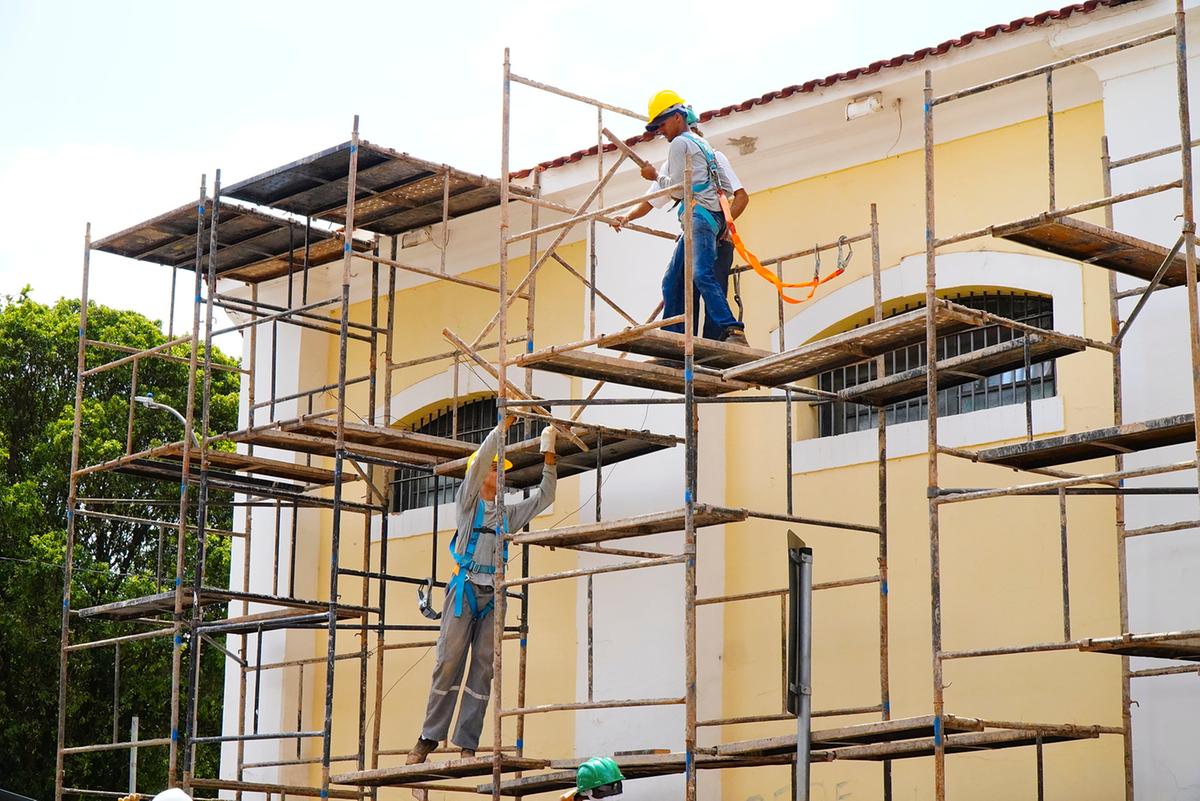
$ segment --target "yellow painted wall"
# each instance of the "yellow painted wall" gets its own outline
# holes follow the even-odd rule
[[[397,292],[395,306],[397,341],[393,361],[400,362],[451,350],[441,331],[447,327],[469,342],[497,310],[495,293],[439,281]],[[576,582],[562,581],[536,585],[532,594],[526,705],[575,701]],[[385,652],[380,748],[402,752],[380,758],[380,766],[403,764],[404,753],[417,738],[423,718],[435,654],[432,644],[437,632],[388,632],[387,641],[427,644]],[[552,263],[538,273],[535,329],[539,341],[561,342],[579,338],[584,298],[582,284]],[[357,752],[359,661],[341,662],[335,680],[334,755]],[[574,739],[574,716],[568,712],[527,717],[525,736],[530,756],[560,757]],[[432,534],[390,538],[387,571],[395,575],[428,575]],[[581,496],[578,477],[560,481],[554,506],[533,524],[537,528],[575,523]],[[416,587],[391,582],[388,587],[386,618],[389,624],[430,624],[416,609]],[[364,531],[360,517],[345,514],[340,543],[342,565],[361,566]],[[573,551],[539,549],[532,555],[532,573],[542,574],[575,568],[577,561]],[[393,376],[393,395],[449,368],[449,359],[397,370]],[[515,639],[505,643],[504,707],[517,707],[519,644]],[[304,718],[319,728],[325,703],[323,679],[309,685]],[[452,563],[445,554],[455,521],[439,519],[438,580],[447,580]],[[368,391],[365,384],[348,389],[348,421],[368,417]],[[365,343],[350,342],[348,377],[366,374],[369,349]],[[373,732],[376,666],[373,656],[367,678],[368,749]],[[518,300],[510,312],[509,337],[524,335],[527,306]],[[345,602],[361,602],[359,579],[343,578],[341,588]],[[330,552],[332,513],[322,512],[320,553]],[[582,271],[584,247],[577,243],[559,250],[566,260]],[[527,257],[510,261],[510,288],[528,272]],[[465,273],[466,278],[496,284],[497,265]],[[370,322],[370,301],[351,306],[351,320]],[[339,654],[358,647],[358,635],[350,631],[339,635]],[[317,565],[319,587],[328,587],[329,565],[323,558]],[[330,382],[337,380],[337,352],[332,349],[326,364]],[[515,717],[505,721],[505,742],[511,745],[516,737]],[[509,627],[519,623],[519,602],[510,602],[507,617]],[[490,711],[480,746],[490,746],[493,732]],[[382,553],[377,541],[371,547],[372,569],[378,570]],[[376,408],[383,409],[383,377],[380,369]],[[319,765],[309,769],[309,782],[316,787],[320,782]],[[409,791],[383,790],[384,797],[411,798]],[[379,325],[386,323],[386,297],[380,297]],[[509,380],[523,386],[524,371],[514,371]],[[349,497],[361,499],[361,482],[352,486]],[[353,763],[339,763],[333,771],[354,769]],[[324,653],[325,638],[317,635],[318,653]],[[434,606],[441,609],[441,592],[436,590]],[[518,557],[510,562],[510,569],[520,570]],[[394,416],[404,415],[409,409],[393,409]],[[381,287],[386,287],[386,272],[381,272]],[[371,604],[378,603],[377,593],[372,591]],[[510,345],[510,354],[525,345]],[[495,331],[484,341],[497,341]],[[446,794],[433,792],[434,800]]]
[[[1048,497],[942,507],[943,642],[948,650],[1061,639],[1057,501]],[[868,229],[868,203],[878,203],[883,268],[923,249],[924,222],[922,153],[914,152],[752,194],[752,205],[739,227],[758,253],[770,256]],[[1067,652],[948,663],[947,711],[956,715],[1016,720],[1120,725],[1120,660]],[[931,713],[930,594],[925,455],[889,461],[891,695],[893,718]],[[1033,120],[937,147],[938,231],[940,235],[1021,218],[1045,210],[1044,124]],[[878,588],[866,585],[818,592],[815,602],[814,702],[817,709],[872,705],[879,699]],[[723,716],[770,714],[781,710],[778,601],[771,599],[730,604],[724,618]],[[1110,498],[1074,498],[1069,503],[1073,635],[1114,633],[1117,614],[1113,504]],[[782,511],[785,493],[783,411],[778,405],[746,404],[726,407],[727,504]],[[399,293],[397,299],[398,361],[444,350],[443,326],[470,338],[495,310],[494,294],[435,282]],[[569,581],[537,588],[529,664],[530,704],[575,700],[576,587]],[[1049,796],[1117,799],[1123,792],[1120,738],[1047,746],[1046,779]],[[875,523],[877,467],[863,464],[812,473],[796,465],[796,514]],[[1103,195],[1098,161],[1103,109],[1096,103],[1056,115],[1058,204],[1065,205]],[[758,522],[726,529],[725,592],[734,593],[785,586],[784,524]],[[385,748],[405,749],[416,739],[433,656],[424,646],[387,655],[382,741]],[[948,758],[949,789],[954,798],[991,799],[1031,796],[1034,782],[1034,751],[1025,748]],[[1110,361],[1104,354],[1089,352],[1058,360],[1058,386],[1069,430],[1110,423]],[[815,550],[817,582],[876,573],[878,540],[869,534],[798,527]],[[583,294],[575,279],[551,266],[538,281],[538,343],[566,342],[580,337]],[[814,799],[881,798],[879,765],[838,763],[814,766]],[[727,770],[720,778],[722,797],[731,801],[772,801],[789,791],[787,768]],[[531,717],[526,736],[530,754],[561,757],[574,750],[573,714]],[[767,284],[749,276],[742,285],[752,345],[774,347],[775,295]],[[355,751],[357,666],[338,670],[334,754]],[[1109,337],[1106,274],[1084,269],[1084,331],[1099,340]],[[1012,483],[1013,474],[944,457],[940,463],[943,486],[985,486]],[[932,759],[894,763],[895,798],[923,798],[932,794]],[[429,561],[430,536],[391,540],[390,571],[422,573]],[[393,584],[388,599],[388,621],[419,624],[412,587]],[[586,492],[572,479],[563,481],[552,522],[569,521]],[[724,727],[724,742],[788,732],[787,723]],[[359,562],[363,527],[352,519],[341,539],[345,562]],[[848,272],[833,288],[870,274],[870,248],[861,242]],[[395,391],[445,369],[445,362],[397,372]],[[569,552],[537,552],[538,572],[574,567]],[[805,405],[796,405],[796,438],[815,436],[815,413]],[[950,248],[1021,251],[1001,240],[983,239]],[[310,692],[306,720],[319,721],[324,700],[319,685]],[[506,695],[515,689],[516,650],[511,643],[506,655]],[[365,371],[365,347],[353,344],[351,376]],[[351,391],[350,406],[366,416],[365,388]],[[818,727],[867,721],[861,717],[819,719]],[[812,261],[788,265],[790,275],[807,278]],[[495,282],[496,267],[469,272],[471,278]],[[584,262],[581,244],[563,250],[578,267]],[[352,309],[354,320],[369,320],[369,309],[362,303]],[[512,275],[521,275],[528,265],[515,259]],[[335,378],[336,354],[329,354],[328,373]],[[516,304],[514,318],[524,319],[524,304]]]
[[[951,650],[1062,640],[1058,499],[1044,496],[941,507],[943,648]],[[769,255],[867,230],[870,202],[878,205],[883,270],[924,249],[923,152],[917,151],[755,194],[741,227],[759,254]],[[947,713],[1004,720],[1120,725],[1120,659],[1068,652],[948,662],[945,671]],[[932,712],[927,461],[924,454],[888,461],[891,712],[894,719]],[[1031,216],[1045,210],[1045,122],[1034,120],[941,145],[936,149],[937,233],[942,236]],[[820,591],[814,600],[814,709],[868,706],[879,702],[879,590],[870,584]],[[779,604],[773,599],[737,603],[725,609],[724,715],[728,717],[780,712]],[[1116,541],[1111,497],[1069,500],[1071,609],[1074,636],[1117,632]],[[783,507],[783,410],[736,404],[728,408],[726,498],[735,506],[774,510]],[[874,524],[877,517],[878,468],[872,463],[810,473],[799,463],[793,480],[796,514]],[[1046,746],[1047,797],[1123,798],[1121,738],[1112,736],[1088,742]],[[1099,151],[1103,108],[1097,103],[1056,115],[1059,206],[1102,197]],[[953,798],[995,799],[1034,796],[1034,749],[1023,748],[947,758],[948,790]],[[735,593],[787,585],[783,554],[787,524],[760,523],[730,528],[726,541],[726,592]],[[1111,424],[1111,360],[1103,353],[1090,351],[1058,360],[1058,387],[1069,429]],[[793,526],[815,549],[815,582],[875,574],[878,542],[875,535]],[[816,764],[813,773],[815,799],[881,799],[881,768],[876,762]],[[731,801],[773,799],[790,792],[788,768],[759,768],[724,772],[721,796]],[[1030,478],[944,456],[940,460],[941,486],[1001,486]],[[751,343],[766,346],[776,318],[774,292],[752,277],[743,283]],[[1100,340],[1109,337],[1107,273],[1084,268],[1085,333]],[[932,795],[932,758],[894,762],[895,798],[923,798]],[[726,742],[795,731],[792,724],[729,725],[721,734]],[[871,274],[869,242],[860,243],[843,283]],[[816,411],[796,405],[797,440],[816,436]],[[986,238],[947,248],[1023,251],[1003,241]],[[816,719],[818,729],[879,718],[864,716]],[[764,480],[762,442],[779,442],[771,451],[771,480]],[[812,262],[791,263],[792,275],[808,277]]]

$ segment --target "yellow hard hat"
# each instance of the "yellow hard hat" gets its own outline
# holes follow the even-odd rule
[[[648,104],[648,121],[647,130],[656,130],[655,120],[664,112],[676,106],[686,105],[684,99],[673,90],[666,89],[658,92],[651,98]]]
[[[478,455],[478,451],[474,451],[469,457],[468,460],[467,469],[469,470],[474,463]],[[511,470],[513,466],[512,462],[506,458],[505,463],[505,470]],[[498,463],[498,455],[493,457],[493,464]]]

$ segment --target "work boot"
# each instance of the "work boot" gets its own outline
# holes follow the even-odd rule
[[[437,747],[437,741],[426,739],[420,736],[408,754],[406,764],[417,764],[425,762],[428,756]]]
[[[420,736],[408,754],[406,761],[407,765],[418,764],[425,762],[428,756],[437,746],[437,741],[426,739]],[[412,792],[415,801],[427,801],[428,793],[425,789],[413,789]]]
[[[734,327],[730,327],[726,329],[724,342],[745,347],[749,347],[748,341],[742,328]]]
[[[464,748],[461,751],[460,758],[465,759],[472,759],[476,757],[476,751],[472,749]]]

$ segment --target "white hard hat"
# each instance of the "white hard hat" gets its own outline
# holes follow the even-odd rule
[[[189,794],[177,787],[173,787],[163,791],[154,796],[153,801],[194,801]]]

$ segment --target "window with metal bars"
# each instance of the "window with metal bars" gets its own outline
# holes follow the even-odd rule
[[[1025,402],[1026,377],[1024,367],[938,391],[938,416],[942,417]],[[1053,299],[1044,296],[999,291],[995,292],[975,292],[946,298],[959,304],[1046,329],[1053,329]],[[837,402],[818,406],[818,436],[823,437],[876,428],[878,409],[857,404]],[[1020,337],[1019,332],[993,325],[964,330],[938,338],[939,360],[977,350]],[[872,359],[822,373],[818,378],[819,389],[834,392],[877,379],[877,362]],[[926,344],[922,343],[894,350],[884,355],[885,376],[925,366]],[[1052,397],[1056,394],[1055,362],[1051,359],[1031,364],[1029,379],[1029,393],[1032,399]],[[889,405],[884,409],[887,425],[927,419],[927,399],[923,396]],[[922,302],[893,311],[890,316],[925,307]]]
[[[457,428],[457,440],[478,444],[482,442],[497,423],[496,396],[488,396],[457,405],[457,426],[453,401],[415,421],[411,428],[412,432],[448,438],[453,437]],[[426,468],[402,467],[395,470],[392,482],[391,511],[396,512],[425,507],[452,501],[461,481],[455,478],[434,476]],[[519,418],[508,429],[506,441],[511,444],[539,435],[545,426],[543,422]]]

